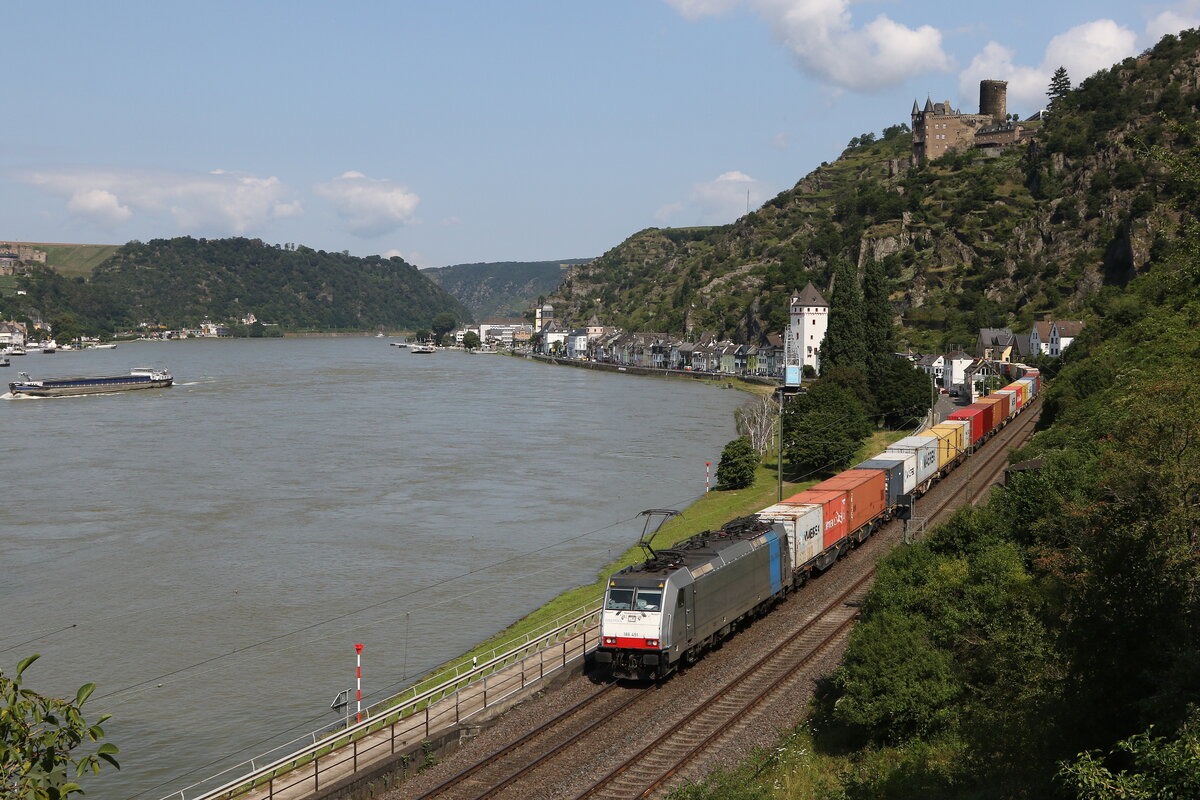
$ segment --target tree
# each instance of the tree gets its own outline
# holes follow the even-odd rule
[[[866,264],[863,280],[862,295],[863,323],[868,375],[873,375],[876,367],[886,360],[890,360],[894,341],[894,317],[889,298],[888,280],[881,262],[873,260]]]
[[[880,363],[872,375],[873,392],[878,410],[883,416],[883,422],[887,427],[895,429],[909,426],[922,417],[929,409],[933,400],[929,376],[906,359],[890,358]]]
[[[477,333],[473,331],[468,331],[464,334],[463,341],[463,345],[467,350],[471,350],[481,347],[481,342]]]
[[[1080,800],[1150,800],[1169,797],[1195,797],[1200,795],[1200,712],[1193,708],[1189,720],[1174,739],[1155,737],[1152,729],[1119,742],[1111,760],[1126,765],[1131,761],[1134,768],[1112,771],[1105,763],[1107,759],[1098,751],[1083,752],[1075,762],[1064,765],[1059,776]]]
[[[813,473],[836,470],[848,465],[870,432],[870,424],[859,402],[849,390],[827,381],[820,381],[812,386],[806,394],[800,395],[787,404],[784,410],[783,441],[785,458],[791,470],[806,476]]]
[[[739,435],[748,439],[757,453],[763,454],[770,445],[774,436],[778,409],[776,402],[771,397],[763,396],[759,400],[736,409],[734,413],[736,429]]]
[[[76,314],[68,312],[57,315],[51,319],[50,325],[54,340],[60,344],[65,345],[80,338],[82,334],[82,329],[79,318]]]
[[[14,677],[8,678],[0,671],[0,766],[0,795],[23,800],[59,800],[84,791],[76,780],[87,772],[98,773],[103,762],[120,769],[115,756],[119,749],[111,743],[101,743],[94,753],[77,756],[71,754],[86,742],[97,742],[105,736],[102,725],[111,715],[101,715],[92,725],[84,721],[81,708],[96,687],[88,683],[79,688],[74,701],[46,697],[22,687],[23,673],[40,656],[35,654],[19,662]]]
[[[738,437],[727,444],[723,450],[716,474],[718,490],[731,490],[745,488],[753,484],[759,460],[759,455],[746,437]]]
[[[1058,100],[1067,95],[1071,89],[1071,81],[1064,66],[1060,66],[1053,74],[1048,88],[1047,95],[1049,97],[1051,107]]]
[[[866,373],[867,352],[864,333],[862,298],[854,265],[844,258],[839,258],[836,265],[833,290],[830,302],[829,323],[820,353],[821,371],[827,366],[849,367]]]
[[[425,342],[429,340],[431,335],[429,329],[419,329],[415,331],[414,336],[415,340],[419,342]]]
[[[432,321],[430,326],[434,336],[438,339],[451,331],[457,323],[456,317],[449,312],[442,312],[435,316]]]

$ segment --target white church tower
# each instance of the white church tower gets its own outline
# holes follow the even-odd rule
[[[786,336],[787,350],[785,356],[786,363],[790,365],[811,366],[813,370],[819,373],[819,351],[826,333],[828,325],[829,305],[810,281],[800,292],[794,292],[791,298],[789,329]]]

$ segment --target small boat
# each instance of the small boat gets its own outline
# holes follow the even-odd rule
[[[10,362],[9,358],[5,357],[0,357],[0,367],[6,367],[10,366]]]
[[[89,349],[116,349],[117,345],[114,343],[106,343],[104,344],[97,344],[91,345]]]
[[[75,377],[34,380],[26,373],[20,373],[22,380],[9,383],[9,391],[13,396],[44,397],[72,396],[97,393],[105,393],[137,389],[160,388],[171,386],[173,381],[172,377],[166,370],[149,368],[132,369],[129,375],[110,377]]]
[[[434,345],[424,344],[411,344],[408,349],[411,353],[418,354],[430,354],[436,352],[436,348]]]
[[[26,355],[26,351],[24,347],[19,345],[12,345],[4,350],[4,355],[17,356],[22,356]]]

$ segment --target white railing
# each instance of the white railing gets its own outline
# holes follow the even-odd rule
[[[162,800],[226,800],[259,789],[270,799],[285,792],[295,798],[358,770],[359,766],[423,742],[456,726],[580,658],[597,645],[600,604],[599,599],[481,655],[462,660],[434,674],[451,676],[424,691],[420,683],[367,709],[364,720],[353,724],[333,723],[165,796]]]

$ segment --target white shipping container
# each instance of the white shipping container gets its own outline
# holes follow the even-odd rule
[[[916,485],[923,483],[937,472],[939,467],[938,440],[936,436],[909,436],[890,445],[883,455],[914,455],[916,459]]]
[[[913,491],[917,483],[917,460],[915,452],[885,452],[867,460],[886,462],[899,462],[903,464],[902,471],[902,486],[898,494],[907,494]]]
[[[813,559],[823,550],[823,505],[797,505],[778,503],[756,513],[759,519],[770,524],[780,523],[784,527],[787,545],[794,569]]]

